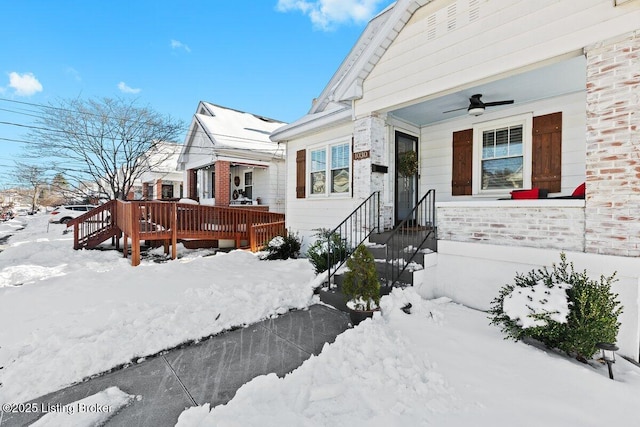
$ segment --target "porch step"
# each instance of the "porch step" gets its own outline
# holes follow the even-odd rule
[[[338,310],[349,313],[350,311],[346,304],[346,301],[341,285],[338,285],[331,289],[323,288],[319,289],[319,297],[322,302],[331,306]],[[391,290],[389,287],[381,287],[380,292],[381,296],[388,295]]]
[[[83,241],[79,242],[81,248],[89,249],[93,249],[97,247],[97,246],[111,238],[115,237],[119,235],[119,230],[114,227],[110,227],[101,230],[93,235],[89,236]]]

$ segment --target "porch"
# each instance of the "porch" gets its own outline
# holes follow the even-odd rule
[[[73,226],[74,238],[74,249],[93,248],[111,238],[116,246],[119,250],[119,239],[123,238],[123,255],[127,257],[131,245],[131,264],[136,267],[140,262],[140,244],[144,241],[163,242],[167,254],[171,246],[171,259],[177,258],[177,242],[189,240],[201,241],[216,240],[232,240],[237,248],[245,248],[254,252],[260,250],[274,237],[286,234],[284,214],[269,212],[263,209],[210,206],[188,203],[153,201],[129,201],[113,200],[69,222],[67,226]]]

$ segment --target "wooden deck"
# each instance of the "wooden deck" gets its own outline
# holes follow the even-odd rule
[[[237,248],[245,247],[255,252],[262,249],[274,236],[286,234],[284,214],[268,212],[263,209],[253,209],[250,205],[246,207],[226,207],[208,206],[185,203],[154,201],[129,201],[113,200],[71,221],[66,226],[74,226],[74,249],[92,248],[111,238],[118,242],[120,238],[124,237],[123,255],[127,257],[131,245],[131,261],[134,266],[140,264],[140,242],[145,241],[163,241],[167,254],[171,246],[171,256],[175,259],[177,255],[177,243],[182,240],[233,240]]]

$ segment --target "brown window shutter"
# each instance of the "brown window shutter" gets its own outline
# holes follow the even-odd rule
[[[532,146],[532,187],[547,189],[551,193],[561,192],[562,129],[562,112],[533,117]]]
[[[306,150],[299,150],[296,154],[296,198],[305,198],[306,194]]]
[[[187,172],[187,190],[188,192],[187,197],[191,199],[198,200],[197,187],[197,170],[193,169],[189,169]]]
[[[453,154],[452,177],[452,196],[463,195],[472,195],[472,179],[473,139],[473,129],[466,129],[468,130],[458,131],[453,133]]]

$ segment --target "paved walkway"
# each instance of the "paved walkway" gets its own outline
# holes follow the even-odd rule
[[[136,365],[104,375],[36,399],[38,403],[64,405],[84,398],[115,385],[126,393],[143,397],[113,416],[106,425],[110,427],[119,426],[174,426],[181,412],[187,407],[209,403],[213,406],[225,403],[232,399],[239,387],[253,378],[262,374],[275,373],[281,377],[299,366],[312,355],[319,354],[324,344],[335,340],[336,336],[348,328],[349,317],[344,313],[322,305],[315,305],[304,311],[296,311],[240,329],[215,336],[203,342],[169,352]],[[1,426],[28,426],[43,414],[6,414]]]

